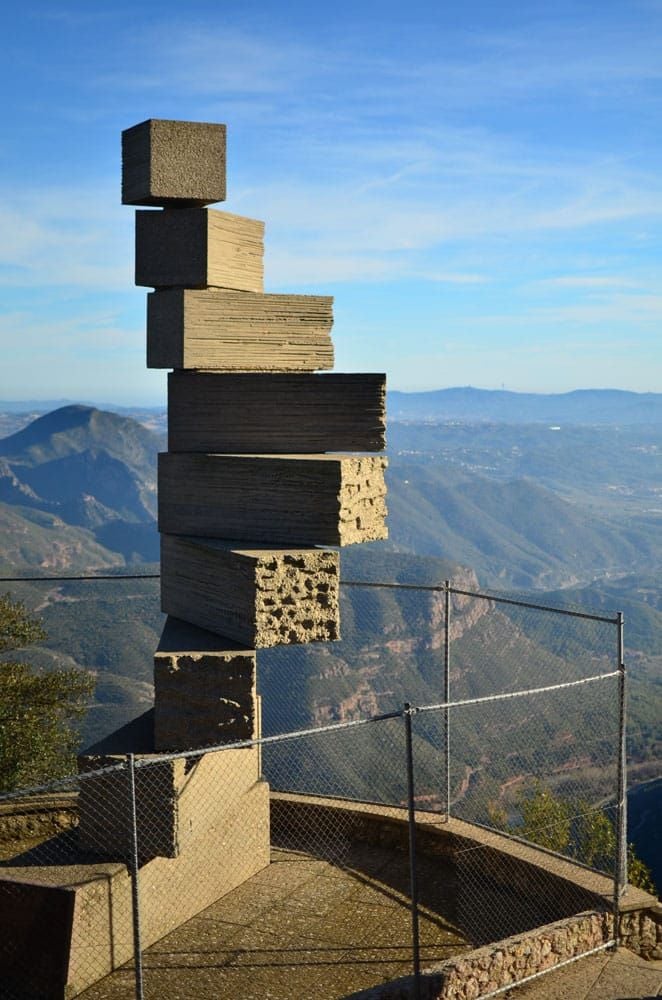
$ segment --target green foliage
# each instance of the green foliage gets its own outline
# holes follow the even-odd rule
[[[59,778],[71,772],[79,739],[73,724],[82,717],[93,688],[93,678],[85,672],[74,669],[58,669],[47,672],[36,670],[27,663],[11,659],[0,662],[0,791],[9,791]],[[0,599],[0,651],[6,652],[43,639],[45,635],[40,623],[29,616],[22,604],[13,601],[6,595]]]
[[[657,896],[657,890],[653,878],[651,870],[636,854],[635,849],[633,844],[629,844],[627,857],[628,861],[628,879],[629,883],[653,895]]]
[[[576,808],[577,815],[573,825],[573,831],[571,851],[583,863],[595,868],[608,870],[613,862],[616,852],[616,837],[614,827],[609,818],[604,812],[591,807],[589,803],[582,801],[577,803]]]
[[[575,800],[572,804],[555,796],[538,781],[529,792],[521,796],[518,803],[522,819],[520,824],[509,824],[505,812],[498,803],[491,802],[487,810],[494,825],[540,846],[571,857],[591,867],[606,871],[613,870],[616,854],[616,832],[608,814],[584,800]],[[630,884],[654,895],[656,890],[651,871],[646,864],[637,857],[634,845],[628,844],[628,880]]]
[[[13,602],[8,593],[0,597],[0,652],[21,648],[32,643],[42,641],[45,637],[45,633],[40,623],[28,616],[23,605],[19,602]]]
[[[570,811],[566,803],[556,798],[539,783],[535,784],[532,794],[519,800],[523,824],[516,829],[518,835],[543,847],[560,853],[567,849],[570,843],[571,823]]]

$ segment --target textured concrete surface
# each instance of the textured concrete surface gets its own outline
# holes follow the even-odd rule
[[[662,961],[648,962],[623,947],[614,952],[606,952],[580,960],[571,965],[553,972],[536,981],[504,994],[506,1000],[650,1000],[662,995]]]
[[[330,333],[333,321],[332,308],[333,299],[327,296],[258,294],[212,288],[202,289],[159,289],[148,295],[147,318],[147,365],[154,368],[193,369],[229,371],[312,371],[333,368],[333,347]]]
[[[364,987],[388,980],[411,970],[411,920],[408,891],[407,859],[376,848],[347,844],[343,851],[326,860],[287,850],[272,850],[272,864],[236,890],[148,950],[144,957],[145,995],[148,1000],[307,1000],[335,1000]],[[449,871],[437,860],[425,870],[425,882],[438,904],[434,909],[423,898],[420,930],[423,960],[436,961],[468,947],[454,925],[453,906],[454,887]],[[84,994],[85,1000],[117,1000],[132,997],[132,969],[115,973]]]
[[[259,753],[256,747],[216,751],[188,760],[181,758],[165,761],[153,760],[150,754],[138,754],[135,775],[137,814],[138,844],[141,862],[156,857],[175,858],[185,851],[212,826],[216,828],[228,823],[246,793],[258,780]],[[78,759],[81,775],[78,809],[79,813],[78,839],[84,848],[111,858],[126,858],[129,847],[128,836],[131,826],[129,783],[127,769],[96,773],[94,769],[109,768],[125,761],[125,754],[99,755],[89,752]]]
[[[156,751],[179,751],[255,738],[259,733],[259,715],[256,688],[256,652],[177,619],[168,618],[154,657],[154,746]]]
[[[168,447],[170,452],[285,453],[310,453],[332,451],[380,452],[385,446],[385,378],[384,374],[239,373],[171,372],[168,376]]]
[[[264,222],[216,210],[198,209],[178,209],[159,212],[136,211],[135,264],[135,283],[140,286],[159,287],[176,286],[191,288],[216,287],[262,293],[263,287]]]
[[[174,536],[161,534],[161,605],[164,612],[257,649],[276,645],[335,640],[339,635],[339,552],[312,548],[272,547],[268,549],[225,543],[217,540]]]
[[[200,205],[224,200],[226,195],[226,125],[173,120],[150,119],[122,132],[122,204],[159,206],[176,205]]]
[[[410,917],[408,906],[406,861],[378,849],[355,846],[339,864],[284,850],[273,851],[271,866],[147,950],[144,959],[146,1000],[273,1000],[338,1000],[411,972]],[[501,995],[510,1000],[639,1000],[662,996],[662,963],[648,963],[621,949],[584,959]],[[455,927],[452,875],[439,859],[425,871],[426,892],[445,902],[433,910],[423,898],[421,937],[424,966],[470,948]],[[129,1000],[133,995],[133,969],[127,966],[84,993],[85,1000]]]
[[[382,456],[316,455],[241,455],[162,453],[158,456],[158,529],[164,533],[299,545],[345,545],[387,538],[384,470],[387,460]]]

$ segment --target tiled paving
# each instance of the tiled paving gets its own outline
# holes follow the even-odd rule
[[[321,860],[301,852],[274,850],[272,865],[148,949],[144,956],[145,1000],[338,1000],[354,992],[411,973],[411,918],[408,894],[407,857],[377,848],[355,845],[341,861]],[[439,962],[470,947],[457,930],[453,918],[455,887],[452,869],[437,860],[426,862],[420,921],[422,963]],[[83,993],[84,1000],[128,1000],[134,996],[133,969],[123,968]],[[428,897],[435,900],[435,910],[425,904]]]
[[[528,985],[509,992],[505,995],[508,1000],[651,1000],[662,995],[662,961],[646,962],[626,949],[620,947],[614,954],[606,952],[580,960],[564,968],[544,976]]]

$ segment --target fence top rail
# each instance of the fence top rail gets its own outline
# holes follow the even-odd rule
[[[327,733],[346,730],[422,713],[507,700],[572,688],[607,679],[621,676],[620,669],[582,679],[529,689],[525,689],[468,699],[417,706],[405,703],[401,709],[372,716],[274,735],[168,753],[151,753],[144,756],[136,755],[134,765],[139,768],[178,759],[193,759],[220,751],[270,745],[312,736],[320,736]],[[29,795],[50,792],[83,782],[90,778],[127,768],[128,755],[117,754],[118,759],[125,755],[126,759],[89,771],[84,771],[40,785],[0,793],[0,804]]]
[[[528,696],[560,690],[620,676],[620,671],[617,670],[574,681],[463,700],[443,702],[436,704],[416,706],[406,703],[402,709],[377,715],[269,736],[250,739],[192,750],[150,755],[144,758],[136,757],[135,767],[143,767],[156,763],[181,758],[191,759],[219,751],[257,746],[265,746],[311,736],[320,736],[327,733],[345,730],[421,713],[468,706]]]
[[[393,582],[341,580],[341,586],[347,587],[435,592],[447,592],[508,605],[549,612],[582,619],[596,621],[616,625],[620,624],[621,618],[618,612],[611,616],[571,610],[503,596],[497,594],[466,590],[452,586],[447,582],[439,584],[413,584]],[[152,574],[114,574],[51,576],[0,576],[0,583],[54,582],[83,581],[87,582],[100,581],[143,580],[160,579],[160,573]]]
[[[341,580],[341,586],[382,589],[413,590],[432,592],[446,592],[515,606],[558,614],[616,625],[620,623],[620,618],[618,612],[611,616],[600,615],[588,612],[581,612],[498,595],[494,593],[485,593],[478,591],[471,591],[455,587],[448,583],[434,585],[430,584],[407,584],[395,582],[387,583],[375,581],[363,581]]]
[[[462,700],[441,702],[437,704],[422,706],[410,709],[412,714],[444,709],[468,706],[523,697],[571,688],[611,678],[619,677],[621,673],[618,669],[610,672],[594,675],[590,677],[531,689],[525,689]]]
[[[499,603],[564,615],[587,620],[597,621],[614,625],[619,625],[621,620],[618,612],[611,616],[599,615],[587,612],[574,611],[569,609],[555,607],[522,600],[460,589],[451,586],[449,589],[451,593],[492,601]]]
[[[87,581],[85,582],[102,581],[115,581],[149,579],[160,579],[160,573],[154,574],[126,574],[122,575],[114,574],[51,576],[40,576],[0,577],[0,583],[52,582]]]

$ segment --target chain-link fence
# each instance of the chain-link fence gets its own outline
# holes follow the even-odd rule
[[[0,974],[7,1000],[83,995],[89,1000],[128,998],[348,997],[398,978],[411,996],[446,996],[457,974],[469,975],[484,998],[568,960],[614,944],[620,899],[627,883],[625,850],[624,675],[621,617],[564,612],[451,587],[357,585],[344,586],[344,638],[338,643],[260,651],[265,736],[258,740],[176,754],[149,753],[150,712],[143,717],[141,740],[129,731],[127,748],[81,758],[81,773],[60,783],[0,796],[0,830],[8,830],[0,875],[1,911]],[[471,957],[478,948],[482,965],[474,975]],[[565,935],[563,921],[584,920]],[[49,808],[54,820],[38,827]],[[534,935],[554,923],[546,938]]]

